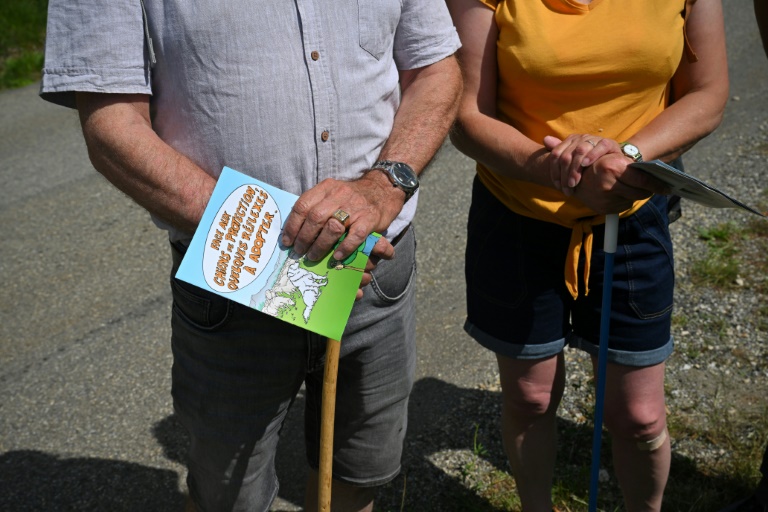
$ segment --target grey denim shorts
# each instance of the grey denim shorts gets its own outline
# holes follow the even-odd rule
[[[308,464],[317,469],[319,460],[320,415],[326,339],[178,280],[172,277],[173,304],[172,321],[172,347],[173,351],[172,390],[175,411],[191,435],[187,480],[191,496],[200,510],[267,510],[279,491],[274,461],[281,425],[304,384],[305,434]],[[385,484],[399,474],[403,442],[406,430],[408,398],[413,385],[415,364],[415,234],[411,226],[397,243],[395,260],[379,262],[370,286],[365,289],[364,298],[356,303],[341,342],[334,435],[333,477],[348,484],[367,487]],[[180,248],[173,246],[173,277],[182,256]]]

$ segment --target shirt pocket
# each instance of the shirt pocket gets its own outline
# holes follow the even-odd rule
[[[387,51],[391,51],[401,12],[401,0],[358,0],[358,14],[359,46],[379,61]]]

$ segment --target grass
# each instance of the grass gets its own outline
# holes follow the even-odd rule
[[[39,80],[43,62],[43,53],[46,25],[48,0],[3,0],[0,4],[0,35],[0,89],[14,88],[24,86]]]
[[[716,512],[734,496],[746,496],[753,490],[760,478],[758,469],[768,438],[768,406],[759,403],[736,414],[728,411],[727,396],[715,397],[718,405],[702,411],[703,417],[694,415],[670,413],[668,420],[670,435],[677,445],[683,446],[688,441],[696,441],[695,446],[706,445],[713,453],[706,463],[698,462],[674,449],[673,453],[669,482],[665,492],[664,510],[679,512]],[[592,425],[588,422],[578,425],[560,418],[557,461],[553,491],[553,502],[560,512],[584,512],[588,510],[591,455]],[[475,432],[460,471],[465,487],[483,501],[483,505],[468,506],[449,509],[476,512],[520,511],[520,504],[514,480],[510,472],[501,469],[500,454],[481,446],[476,425]],[[616,481],[611,456],[610,435],[604,431],[601,464],[610,476],[608,481],[599,483],[598,510],[608,512],[624,510],[623,500]],[[585,416],[591,416],[592,411],[585,411]],[[487,432],[489,436],[497,433]]]
[[[689,409],[682,405],[668,414],[668,428],[674,443],[669,481],[665,493],[663,510],[673,512],[716,512],[727,503],[750,494],[760,479],[759,469],[764,448],[768,443],[768,407],[759,391],[751,390],[750,386],[734,387],[734,383],[750,375],[746,369],[743,375],[723,376],[721,382],[713,383],[714,391],[692,402]],[[520,511],[520,504],[514,479],[506,467],[503,451],[497,439],[497,425],[474,425],[461,473],[465,487],[481,500],[481,504],[452,510],[483,512]],[[578,424],[559,417],[559,439],[553,491],[553,503],[561,512],[584,512],[588,510],[592,431],[592,409],[585,408],[580,414],[588,420]],[[601,464],[611,477],[608,481],[599,483],[598,510],[608,512],[625,510],[611,458],[610,435],[604,431]],[[722,250],[721,244],[735,244],[734,259],[745,242],[768,241],[768,230],[758,225],[737,230],[732,226],[720,226],[708,232],[705,241],[715,240],[715,250]],[[746,272],[764,274],[768,252],[761,250],[754,258],[737,262]],[[704,318],[707,329],[723,337],[726,321],[713,315]],[[687,325],[691,319],[681,315],[673,322],[678,326]],[[586,390],[588,399],[595,400],[591,380]],[[749,366],[748,357],[742,357],[743,369]],[[768,306],[761,306],[764,316],[768,318]],[[674,386],[664,386],[667,393],[674,392]]]
[[[758,276],[758,279],[752,279],[750,284],[760,293],[768,293],[768,281],[764,277],[768,272],[768,259],[765,255],[768,250],[768,222],[765,218],[750,217],[744,225],[739,226],[732,222],[721,223],[712,227],[700,229],[699,237],[706,242],[708,249],[704,257],[692,264],[691,277],[694,283],[718,289],[727,289],[742,285],[738,280],[742,278],[741,269],[746,267],[750,270],[746,274],[750,276]],[[764,190],[762,196],[768,198],[768,190]],[[766,209],[765,201],[759,209]]]
[[[760,478],[759,468],[764,448],[768,442],[768,407],[740,409],[737,414],[735,408],[729,408],[727,404],[719,404],[705,412],[704,418],[685,415],[670,415],[668,419],[670,431],[677,443],[684,443],[688,440],[702,440],[712,447],[715,456],[709,458],[707,464],[696,467],[689,461],[675,465],[674,454],[669,486],[665,495],[665,504],[672,510],[704,510],[713,510],[705,504],[722,502],[724,495],[748,495],[756,486]],[[694,507],[690,502],[689,496],[696,496],[700,504]]]
[[[691,269],[691,278],[695,284],[706,284],[718,288],[725,288],[734,286],[739,275],[739,262],[737,257],[740,240],[743,236],[743,229],[730,222],[722,223],[710,228],[704,228],[700,230],[699,237],[707,242],[708,248],[706,256],[694,263]]]

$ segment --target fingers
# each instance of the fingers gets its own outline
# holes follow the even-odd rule
[[[619,151],[618,143],[609,139],[606,139],[588,134],[572,134],[559,143],[557,138],[550,136],[545,137],[544,142],[545,146],[551,149],[552,159],[550,163],[550,177],[554,187],[560,190],[567,196],[573,195],[573,191],[582,179],[583,168],[587,167],[609,152]]]
[[[356,293],[355,301],[362,299],[364,293],[363,290],[364,287],[369,285],[372,279],[370,271],[366,270],[363,274],[360,285]]]
[[[391,242],[385,238],[381,237],[374,246],[371,252],[371,256],[376,262],[380,259],[389,260],[393,259],[395,255],[395,249]]]
[[[281,243],[285,246],[293,246],[294,251],[303,256],[333,212],[330,205],[320,210],[314,209],[323,199],[323,192],[318,186],[302,194],[295,203],[284,225]]]
[[[360,219],[350,226],[346,236],[334,251],[333,258],[338,260],[342,260],[357,249],[374,229],[370,223],[364,219]],[[321,253],[324,246],[319,240],[313,245],[319,245]],[[371,255],[375,254],[376,248],[380,242],[373,247]]]
[[[626,185],[634,188],[646,190],[658,194],[669,194],[670,190],[669,186],[646,172],[628,167],[620,179],[621,182]]]
[[[392,250],[384,250],[385,255],[384,259],[392,259],[394,256],[394,249],[388,240],[387,240],[382,237],[374,247],[367,261],[356,296],[356,301],[361,299],[364,293],[363,289],[371,283],[372,279],[372,272],[376,267],[378,262],[381,258],[375,255],[377,251],[376,247],[380,245],[384,247],[388,247]]]
[[[586,205],[599,214],[616,213],[629,209],[635,201],[649,197],[654,192],[645,185],[646,181],[642,171],[628,167],[628,159],[620,154],[610,154],[603,157],[588,168],[585,168],[581,186],[575,189],[575,195]]]
[[[567,196],[572,195],[572,190],[579,183],[581,176],[581,163],[584,157],[594,148],[593,144],[597,144],[587,135],[578,135],[574,134],[569,136],[551,150],[553,158],[550,162],[550,177],[555,187],[560,190]],[[549,141],[550,145],[554,141]]]
[[[316,261],[322,259],[334,246],[347,229],[356,223],[357,209],[354,201],[349,199],[350,194],[348,184],[332,180],[325,180],[301,195],[294,205],[285,223],[281,243],[286,246],[292,246],[294,251],[301,256],[306,256],[309,260]],[[342,259],[351,253],[364,240],[364,236],[351,236],[351,243],[358,242],[347,253],[336,259]],[[359,226],[355,232],[359,232],[367,226]],[[339,220],[334,217],[335,212],[340,212]],[[340,219],[344,218],[346,213],[346,219],[343,224]]]
[[[650,191],[639,189],[622,184],[619,182],[615,182],[609,191],[603,191],[590,187],[580,187],[576,189],[575,194],[582,202],[597,213],[600,214],[619,213],[631,208],[635,201],[650,196]]]
[[[543,141],[546,148],[550,151],[551,151],[560,144],[562,143],[562,140],[556,137],[548,135],[544,137]]]
[[[372,276],[370,272],[367,271],[363,273],[363,274],[360,285],[360,288],[362,288],[368,285],[369,285],[372,280]]]
[[[314,261],[319,260],[326,256],[346,231],[346,236],[336,248],[333,257],[341,261],[354,252],[366,239],[370,233],[384,229],[389,225],[391,212],[381,206],[381,199],[377,199],[380,186],[371,180],[359,180],[347,182],[329,179],[322,182],[300,196],[286,220],[283,231],[282,244],[293,248],[296,253]],[[374,251],[380,258],[390,258],[394,251],[390,244],[384,240],[381,246],[374,247]]]
[[[306,251],[306,258],[312,261],[317,261],[326,256],[346,230],[345,226],[338,220],[332,216],[328,218],[318,234]],[[340,254],[334,258],[338,260],[342,260],[346,257]],[[300,242],[300,237],[296,242],[297,247]],[[357,244],[353,249],[357,247]]]
[[[594,137],[589,139],[588,142],[593,145],[593,149],[585,155],[581,162],[582,167],[587,167],[591,165],[601,157],[609,153],[621,153],[619,145],[616,141],[611,139]]]
[[[631,204],[638,200],[644,199],[649,197],[654,193],[649,190],[644,188],[639,188],[625,184],[621,181],[617,181],[614,186],[612,192],[615,196],[619,197],[630,203],[627,208],[631,206]]]

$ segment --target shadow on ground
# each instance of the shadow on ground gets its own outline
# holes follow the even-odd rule
[[[183,503],[183,497],[178,488],[178,475],[173,471],[154,468],[127,462],[84,457],[80,458],[63,458],[37,451],[22,450],[9,452],[0,455],[0,510],[12,512],[33,511],[47,512],[68,511],[142,511],[153,512],[180,510]]]
[[[508,480],[507,464],[499,436],[499,392],[460,388],[433,378],[425,378],[416,383],[410,402],[409,428],[401,475],[382,489],[377,498],[377,510],[385,512],[498,512],[509,509],[487,484],[479,484],[477,472],[496,473],[498,480]],[[83,457],[67,458],[31,450],[20,450],[0,454],[0,510],[7,511],[167,511],[180,510],[184,499],[176,472],[128,462]],[[566,498],[570,510],[587,510],[592,431],[590,423],[581,424],[560,420],[560,437],[556,478],[561,496]],[[724,496],[715,503],[696,502],[695,486],[703,484],[717,488],[750,490],[748,486],[727,477],[701,474],[691,459],[674,454],[669,486],[687,486],[693,490],[685,499],[666,500],[664,511],[715,511],[735,497]],[[305,461],[303,442],[282,442],[277,459],[277,470],[281,479],[280,496],[286,503],[303,504]],[[153,425],[153,433],[169,460],[182,464],[190,438],[173,415]],[[282,434],[283,439],[303,439],[303,397],[299,396],[290,412]],[[623,510],[619,492],[613,479],[600,487],[599,509]],[[603,465],[612,473],[609,444],[604,438]],[[513,490],[508,487],[499,491],[513,495]]]

